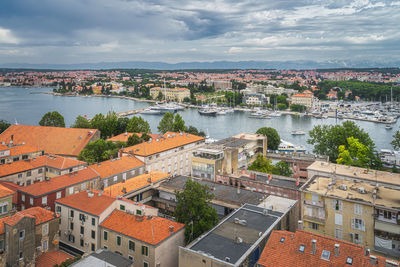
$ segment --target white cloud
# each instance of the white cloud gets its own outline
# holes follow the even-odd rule
[[[17,44],[19,43],[19,39],[15,37],[11,31],[11,30],[3,28],[0,27],[0,45],[1,43],[6,44]]]
[[[243,48],[239,47],[231,47],[228,51],[229,54],[232,54],[242,52]]]

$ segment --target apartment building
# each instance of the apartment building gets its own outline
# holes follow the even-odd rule
[[[295,94],[291,96],[290,100],[291,104],[294,104],[306,106],[308,108],[312,108],[313,104],[313,96],[309,94]]]
[[[117,183],[124,182],[136,176],[144,173],[145,168],[144,163],[132,155],[120,157],[97,163],[89,166],[93,170],[100,176],[101,180],[101,187],[105,188],[112,185]]]
[[[303,267],[314,266],[330,266],[334,267],[351,266],[357,266],[370,267],[374,266],[389,267],[398,267],[400,262],[385,258],[377,255],[373,255],[361,245],[357,245],[340,240],[309,232],[298,230],[295,233],[287,231],[281,231],[273,230],[256,266],[257,267],[265,267],[274,266],[278,267],[295,266]]]
[[[205,139],[202,137],[186,133],[181,133],[167,132],[162,137],[155,139],[123,149],[123,155],[132,155],[145,163],[146,169],[148,171],[154,170],[178,175],[188,175],[191,171],[191,160],[193,151],[204,145]]]
[[[122,142],[126,143],[128,141],[129,137],[135,134],[136,135],[139,137],[143,136],[142,135],[142,133],[138,133],[127,132],[111,137],[105,140],[107,141],[118,142]],[[163,135],[160,134],[156,134],[148,133],[149,136],[154,140]]]
[[[16,194],[16,192],[2,185],[0,185],[0,218],[2,218],[8,215],[13,208],[13,198]]]
[[[60,156],[50,155],[44,155],[38,157],[10,163],[2,165],[0,165],[0,181],[12,182],[22,186],[29,185],[36,182],[41,181],[47,178],[51,178],[80,170],[84,168],[88,163],[74,159]]]
[[[190,90],[186,88],[166,88],[154,87],[150,89],[150,95],[153,99],[157,99],[157,98],[161,92],[164,100],[166,98],[167,101],[171,101],[182,102],[186,98],[190,98]]]
[[[0,263],[4,266],[34,266],[35,260],[42,252],[53,251],[58,249],[57,240],[58,240],[59,218],[52,212],[40,207],[34,207],[0,219]]]
[[[150,267],[151,266],[158,266],[173,267],[178,266],[178,247],[184,245],[184,227],[185,225],[165,218],[132,214],[116,209],[100,224],[101,238],[101,246],[109,250],[117,252],[125,257],[134,261],[136,266]]]
[[[100,243],[101,238],[99,226],[115,209],[136,214],[145,214],[151,216],[157,216],[158,213],[157,209],[119,197],[112,197],[102,193],[102,191],[88,190],[56,200],[56,212],[61,216],[60,231],[60,245],[69,250],[77,252],[78,254],[89,253],[101,248]]]
[[[267,98],[264,94],[252,93],[247,93],[249,94],[245,94],[242,101],[245,104],[255,106],[260,106],[265,104],[269,104],[270,100],[268,96]]]
[[[24,145],[18,145],[14,146],[13,144],[5,144],[5,142],[3,142],[0,146],[0,165],[8,163],[15,162],[21,160],[25,160],[35,158],[43,155],[44,151],[41,149],[32,146]]]
[[[68,157],[76,158],[79,154],[89,142],[94,141],[100,138],[100,131],[96,129],[87,129],[69,128],[57,127],[41,126],[19,125],[12,125],[0,134],[0,142],[18,144],[25,144],[39,149],[43,149],[45,154],[53,154]]]
[[[28,186],[17,188],[17,206],[18,210],[23,210],[32,207],[45,207],[53,211],[55,210],[55,201],[61,198],[89,189],[98,189],[100,185],[100,178],[98,174],[90,168],[86,168],[69,174],[58,176],[54,178],[32,184]]]

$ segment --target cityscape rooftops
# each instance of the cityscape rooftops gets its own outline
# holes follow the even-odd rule
[[[16,192],[6,187],[1,184],[0,185],[0,198],[1,198],[11,195],[15,194]]]
[[[345,165],[317,161],[309,165],[307,169],[309,173],[313,171],[325,173],[329,175],[341,176],[355,179],[360,180],[364,180],[372,182],[384,183],[385,184],[399,186],[400,184],[400,174],[374,170]]]
[[[134,155],[143,156],[148,156],[173,149],[179,147],[189,144],[204,140],[204,137],[194,135],[187,133],[183,133],[167,132],[161,137],[155,140],[153,140],[125,148],[122,152],[127,153]]]
[[[105,161],[95,164],[90,165],[89,168],[93,169],[96,173],[97,172],[102,179],[114,175],[131,170],[138,167],[143,166],[144,166],[144,163],[138,159],[134,157],[129,155],[130,156],[125,156]]]
[[[35,146],[25,145],[18,145],[10,147],[0,144],[0,151],[7,150],[11,151],[10,152],[9,155],[5,155],[1,157],[0,158],[5,157],[10,157],[18,155],[28,154],[30,153],[43,151],[42,149],[34,147]]]
[[[251,142],[250,140],[237,138],[232,137],[228,137],[228,138],[223,139],[216,142],[212,143],[212,145],[221,145],[227,147],[234,147],[234,148],[238,147],[242,147]]]
[[[69,266],[74,267],[97,267],[101,266],[114,267],[128,267],[133,266],[134,262],[131,260],[126,258],[121,255],[106,249],[99,249],[78,261]]]
[[[58,176],[50,179],[32,184],[25,187],[21,187],[17,190],[20,192],[34,196],[38,196],[45,195],[49,193],[77,184],[94,179],[100,176],[91,169],[87,168],[75,172],[63,175]]]
[[[272,232],[257,264],[264,267],[271,266],[297,266],[301,267],[316,266],[367,266],[375,266],[382,267],[386,266],[386,259],[382,257],[371,255],[365,255],[365,251],[363,247],[352,243],[320,235],[300,230],[297,230],[295,233],[287,231],[272,231]],[[313,248],[313,243],[315,247]]]
[[[13,143],[18,144],[24,143],[31,146],[44,150],[48,154],[52,154],[74,156],[76,157],[86,145],[88,142],[93,141],[92,138],[98,133],[98,129],[85,129],[71,128],[55,127],[41,126],[19,125],[12,125],[0,134],[0,142],[10,143],[11,139],[13,139]]]
[[[56,204],[61,204],[93,215],[98,216],[114,202],[117,198],[104,194],[99,191],[83,191],[78,193],[67,196],[67,197],[56,200]]]
[[[124,142],[126,143],[128,141],[129,137],[135,134],[139,136],[137,137],[141,137],[142,135],[142,133],[136,133],[126,132],[107,139],[107,141],[118,142]],[[163,135],[159,134],[154,134],[150,133],[148,134],[153,140],[158,138]]]
[[[170,174],[157,171],[151,171],[151,172],[134,177],[123,182],[117,183],[105,188],[103,193],[114,197],[123,195],[127,193],[135,191],[150,185],[154,183],[161,182],[161,180],[168,178]]]
[[[101,223],[101,227],[108,229],[144,242],[155,246],[162,242],[173,234],[184,228],[184,224],[163,218],[154,216],[142,216],[130,214],[116,209]]]

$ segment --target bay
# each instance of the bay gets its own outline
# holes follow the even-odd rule
[[[70,126],[78,115],[85,115],[89,118],[98,113],[105,114],[110,111],[114,111],[118,112],[141,108],[148,106],[149,104],[145,102],[140,102],[126,99],[107,97],[78,97],[56,96],[49,94],[40,94],[51,90],[51,88],[36,88],[4,87],[0,89],[0,118],[8,121],[12,123],[18,122],[20,124],[37,125],[41,118],[46,112],[55,110],[61,113],[64,117],[67,126]],[[249,112],[236,112],[214,117],[200,116],[197,109],[186,109],[180,113],[188,126],[189,124],[208,133],[210,137],[217,139],[222,139],[243,132],[253,132],[262,127],[271,127],[275,128],[283,139],[297,145],[302,145],[306,147],[308,151],[312,151],[312,146],[306,143],[308,135],[303,135],[295,136],[290,133],[294,130],[301,130],[307,132],[317,125],[322,124],[340,124],[345,120],[337,120],[333,118],[323,119],[318,119],[306,116],[302,117],[289,115],[284,115],[267,119],[248,118]],[[386,130],[384,124],[362,121],[354,121],[363,129],[370,134],[378,149],[387,148],[392,149],[390,144],[393,135],[399,128],[399,120],[394,124],[392,130]],[[153,132],[157,132],[157,126],[162,117],[159,115],[147,115],[139,115],[149,122]]]

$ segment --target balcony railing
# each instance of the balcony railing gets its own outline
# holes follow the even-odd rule
[[[324,202],[319,201],[305,200],[304,199],[304,204],[308,205],[315,206],[319,207],[324,208]]]
[[[313,216],[303,215],[303,219],[306,220],[319,223],[324,224],[325,224],[325,218]]]

